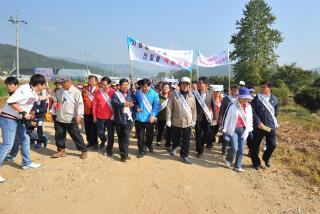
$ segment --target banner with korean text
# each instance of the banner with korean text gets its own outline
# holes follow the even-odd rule
[[[193,50],[173,50],[154,47],[146,45],[132,38],[128,37],[127,40],[130,60],[135,61],[148,63],[156,65],[162,66],[173,69],[179,69],[183,68],[191,72],[192,70],[193,56]]]
[[[208,57],[206,57],[202,54],[201,54],[199,50],[196,50],[196,65],[200,67],[214,67],[228,64],[229,62],[229,58],[228,54],[229,54],[227,50],[221,52],[215,55]]]
[[[50,80],[54,80],[55,78],[55,76],[52,68],[41,68],[38,67],[34,68],[34,74],[40,74],[46,77],[46,79]]]

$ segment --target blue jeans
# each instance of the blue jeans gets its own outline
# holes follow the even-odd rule
[[[234,133],[233,136],[229,136],[231,141],[231,147],[232,148],[228,149],[228,153],[226,159],[228,161],[231,163],[233,162],[234,156],[236,153],[235,166],[237,168],[241,168],[244,150],[245,142],[246,141],[242,138],[241,137],[245,129],[246,128],[236,128]]]
[[[0,166],[2,165],[5,158],[12,148],[14,143],[15,138],[16,134],[20,143],[20,144],[22,159],[22,165],[25,166],[30,165],[32,162],[30,158],[30,139],[26,132],[26,128],[25,127],[21,122],[20,120],[15,120],[0,116],[0,127],[2,130],[2,134],[3,142],[0,146]]]

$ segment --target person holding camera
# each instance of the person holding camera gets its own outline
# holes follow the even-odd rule
[[[14,143],[15,138],[16,134],[20,143],[21,148],[22,160],[22,169],[38,168],[42,165],[35,163],[33,163],[30,158],[30,138],[27,133],[28,126],[33,126],[31,122],[34,116],[30,113],[33,107],[34,102],[38,100],[38,94],[46,88],[46,78],[40,74],[36,74],[31,77],[29,84],[25,84],[20,86],[7,100],[5,105],[0,114],[0,126],[2,133],[3,142],[0,146],[0,166],[2,165],[5,158],[12,148]],[[0,183],[6,180],[0,176]]]

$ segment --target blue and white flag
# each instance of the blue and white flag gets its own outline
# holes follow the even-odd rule
[[[191,72],[192,70],[193,56],[193,50],[173,50],[154,47],[146,45],[128,36],[127,40],[130,60],[148,63],[161,66],[167,67],[173,69],[179,69],[183,68]]]
[[[227,50],[221,52],[215,55],[208,57],[206,57],[202,54],[201,54],[199,50],[196,50],[196,65],[200,67],[214,67],[228,64],[229,60],[229,58],[228,54],[229,54]]]

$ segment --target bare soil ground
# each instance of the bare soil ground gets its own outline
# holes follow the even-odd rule
[[[195,158],[193,142],[190,155],[193,165],[186,165],[180,162],[178,157],[168,155],[164,149],[164,145],[155,148],[154,154],[149,154],[141,159],[136,158],[137,149],[136,140],[132,139],[130,147],[130,155],[132,159],[125,163],[119,161],[117,142],[115,143],[114,158],[108,158],[100,152],[91,150],[86,160],[82,160],[69,137],[68,144],[68,157],[53,160],[49,156],[55,152],[55,148],[53,136],[54,132],[52,123],[47,123],[45,130],[51,141],[47,149],[32,150],[31,155],[33,161],[41,163],[42,167],[35,170],[21,170],[20,157],[12,164],[6,163],[0,170],[1,175],[7,179],[6,183],[0,184],[0,214],[16,214],[86,213],[211,213],[319,213],[320,207],[320,198],[318,186],[306,179],[293,173],[289,168],[283,166],[284,161],[276,161],[271,168],[256,171],[250,167],[250,161],[248,157],[244,157],[244,164],[245,172],[240,174],[224,167],[224,158],[220,153],[220,145],[216,145],[213,151],[206,150],[204,156],[200,159]]]

